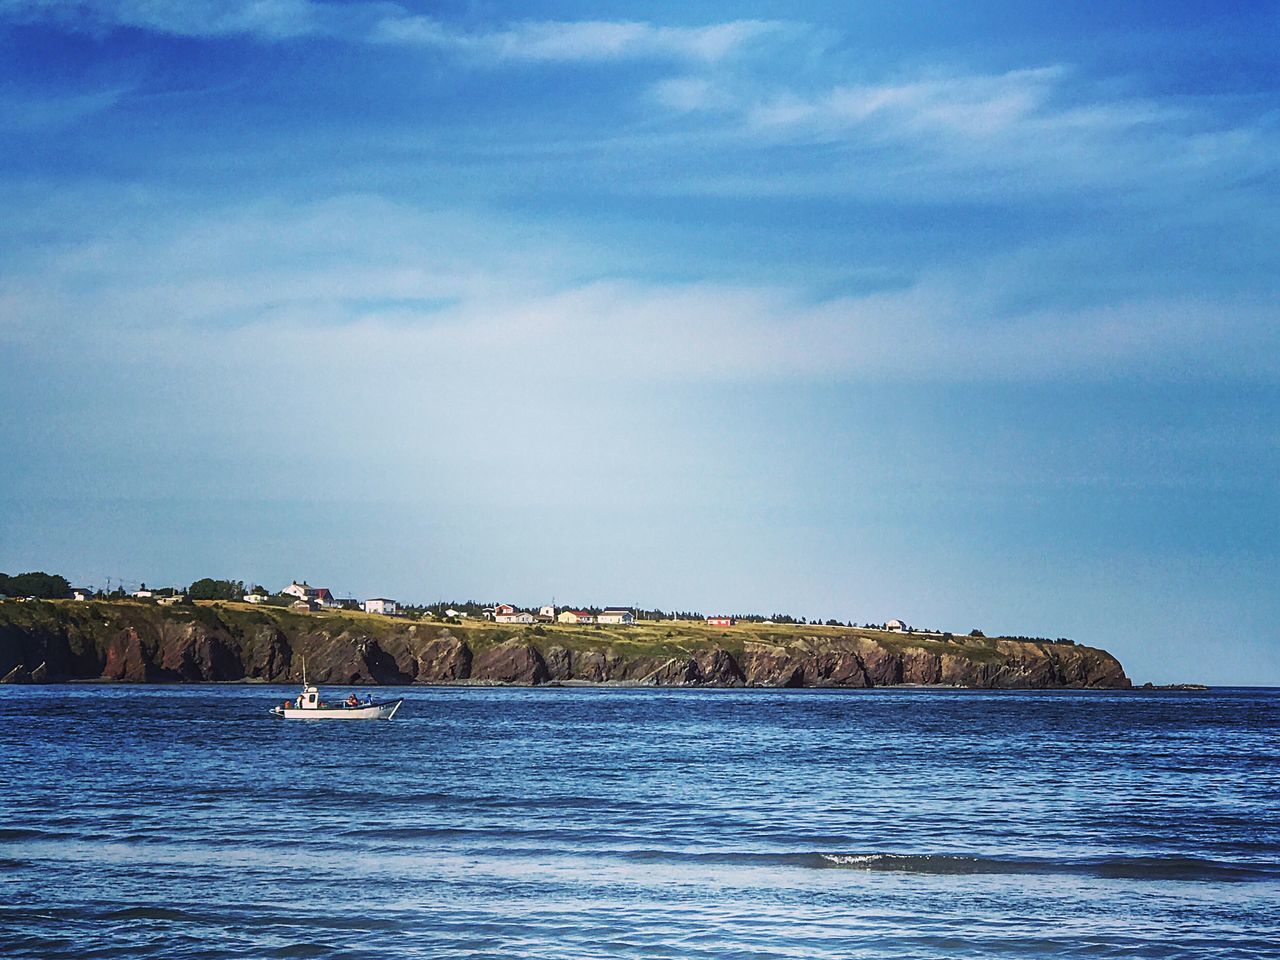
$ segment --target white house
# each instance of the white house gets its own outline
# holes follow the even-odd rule
[[[886,630],[892,632],[902,632],[907,630],[908,628],[906,623],[898,619],[893,619],[886,622],[885,627]]]
[[[597,618],[597,622],[601,624],[630,624],[634,623],[634,615],[629,608],[606,608]]]
[[[566,624],[590,624],[595,622],[595,617],[591,614],[585,611],[564,610],[556,619],[559,623]]]
[[[338,608],[342,606],[342,602],[334,598],[329,588],[317,588],[310,586],[306,581],[300,582],[295,581],[281,590],[282,594],[290,595],[305,600],[313,601],[321,607],[326,608]]]
[[[73,600],[78,601],[87,601],[92,599],[94,591],[90,588],[78,587],[73,587],[71,590]]]
[[[529,624],[535,622],[535,616],[529,612],[521,611],[515,611],[507,613],[498,613],[495,620],[500,623],[510,623]]]
[[[386,598],[371,598],[364,600],[363,605],[364,612],[368,613],[388,615],[394,615],[398,610],[398,604],[395,600]]]
[[[266,595],[254,593],[250,593],[243,596],[244,602],[252,604],[261,604],[267,599]]]
[[[454,618],[463,619],[468,618],[469,614],[450,608],[445,611],[445,616]]]
[[[552,605],[544,605],[539,609],[538,613],[540,617],[552,618],[553,620],[556,615],[555,607]]]

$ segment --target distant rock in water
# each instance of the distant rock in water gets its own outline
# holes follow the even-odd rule
[[[94,680],[137,683],[233,681],[300,682],[304,657],[309,681],[335,685],[433,683],[536,685],[551,683],[610,683],[663,686],[847,687],[864,688],[899,685],[943,685],[988,688],[1129,688],[1131,684],[1118,660],[1104,650],[1071,644],[981,637],[952,638],[813,625],[740,624],[727,629],[696,622],[645,622],[629,627],[541,626],[534,628],[488,623],[445,625],[350,612],[306,613],[279,608],[215,602],[165,607],[130,601],[0,603],[0,683]],[[1173,689],[1202,689],[1189,683]]]

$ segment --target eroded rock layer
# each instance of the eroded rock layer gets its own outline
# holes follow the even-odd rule
[[[943,638],[828,627],[741,625],[727,630],[696,624],[645,624],[624,628],[459,626],[353,614],[305,614],[233,604],[204,604],[163,608],[143,603],[55,601],[0,605],[0,683],[94,680],[125,682],[300,681],[304,659],[309,680],[330,684],[458,683],[536,685],[551,682],[628,683],[660,686],[875,687],[909,684],[1004,688],[1127,688],[1131,684],[1119,662],[1104,650],[1070,644],[983,638]]]

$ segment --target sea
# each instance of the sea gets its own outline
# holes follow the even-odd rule
[[[406,700],[395,720],[348,723],[281,721],[267,713],[296,688],[238,685],[148,686],[0,686],[0,958],[572,958],[1280,958],[1280,690],[999,692],[951,689],[787,690],[418,687],[372,691]]]

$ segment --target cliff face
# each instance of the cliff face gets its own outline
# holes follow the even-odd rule
[[[161,608],[137,602],[0,602],[0,680],[13,683],[96,679],[122,682],[301,681],[303,657],[310,681],[329,684],[477,683],[533,685],[556,681],[619,682],[664,686],[867,687],[912,684],[1005,688],[1128,688],[1131,684],[1118,661],[1104,650],[1079,646],[984,638],[949,641],[842,628],[741,625],[727,630],[695,624],[644,624],[628,628],[500,628],[494,625],[445,626],[357,614],[304,614],[232,604]]]

